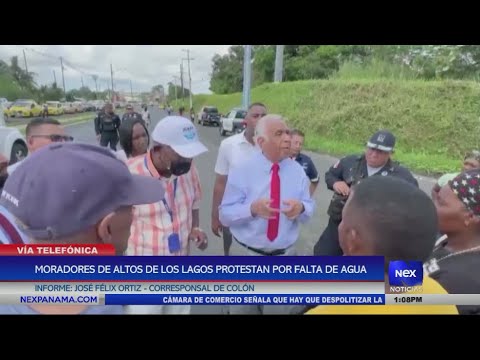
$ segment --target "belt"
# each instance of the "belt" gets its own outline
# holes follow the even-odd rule
[[[277,256],[284,255],[288,249],[277,249],[270,252],[259,249],[253,248],[239,241],[235,238],[234,238],[236,242],[245,248],[254,252],[261,255],[266,256]]]

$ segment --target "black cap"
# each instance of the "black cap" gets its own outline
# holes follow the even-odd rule
[[[376,149],[387,152],[392,152],[394,149],[396,141],[395,136],[390,132],[386,130],[382,130],[375,133],[370,139],[367,144],[368,148]]]

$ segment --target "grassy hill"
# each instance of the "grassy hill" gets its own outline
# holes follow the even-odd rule
[[[286,117],[290,125],[299,128],[307,133],[306,147],[311,150],[340,156],[354,152],[361,152],[369,136],[378,129],[390,129],[397,137],[397,148],[395,159],[414,170],[425,173],[434,174],[457,170],[466,151],[480,148],[480,87],[476,82],[460,81],[383,80],[357,80],[333,79],[282,83],[278,84],[266,84],[252,90],[252,102],[262,102],[267,105],[269,113],[278,113]],[[197,113],[202,105],[216,105],[223,114],[241,103],[241,93],[227,95],[199,95],[194,97],[194,108]]]

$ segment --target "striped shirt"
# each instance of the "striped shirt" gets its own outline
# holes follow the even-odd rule
[[[10,224],[10,227],[12,227],[24,243],[26,244],[30,243],[28,236],[23,233],[17,225],[15,217],[4,207],[0,205],[0,216],[4,217],[5,221]],[[15,243],[12,238],[8,230],[2,226],[0,226],[0,244],[11,244]]]
[[[191,169],[187,174],[174,178],[167,179],[161,177],[152,162],[150,151],[146,155],[128,159],[127,164],[132,173],[147,176],[153,176],[163,183],[165,191],[165,200],[172,211],[173,221],[163,201],[152,204],[134,206],[133,219],[127,252],[127,255],[174,256],[182,256],[189,255],[189,241],[188,237],[192,228],[192,210],[199,209],[202,192],[197,169],[193,163]],[[168,246],[168,237],[173,233],[179,234],[181,250],[175,253],[170,253]],[[174,182],[177,182],[176,190],[174,195]]]

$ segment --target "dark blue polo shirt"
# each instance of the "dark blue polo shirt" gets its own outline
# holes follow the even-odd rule
[[[314,183],[318,183],[319,181],[319,176],[316,168],[313,162],[310,157],[304,154],[300,153],[295,159],[303,168],[307,176],[313,184]]]

